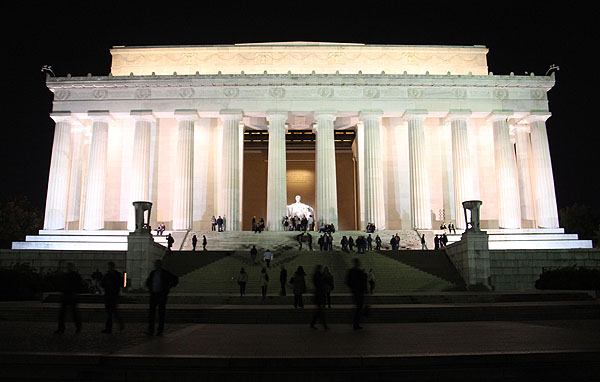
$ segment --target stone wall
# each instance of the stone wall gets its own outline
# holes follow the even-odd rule
[[[499,291],[516,290],[531,290],[535,289],[535,283],[544,268],[550,268],[570,266],[576,265],[591,268],[600,268],[600,249],[570,249],[566,250],[496,250],[490,251],[490,266],[491,280],[495,290]]]
[[[27,264],[41,272],[53,271],[59,269],[65,269],[67,262],[73,262],[76,268],[84,279],[91,279],[91,274],[97,269],[104,273],[107,267],[107,262],[111,261],[115,262],[117,270],[125,271],[126,257],[126,251],[65,251],[43,250],[18,250],[2,249],[0,252],[0,267],[7,268],[14,266],[16,263]]]

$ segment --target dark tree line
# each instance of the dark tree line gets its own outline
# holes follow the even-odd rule
[[[38,230],[42,228],[43,220],[43,216],[41,211],[33,206],[29,201],[27,197],[22,196],[18,197],[12,197],[0,202],[0,248],[11,248],[12,241],[24,241],[26,235],[30,235],[37,234]]]

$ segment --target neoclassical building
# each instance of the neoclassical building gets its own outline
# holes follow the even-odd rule
[[[558,218],[546,125],[549,116],[547,92],[554,84],[554,76],[495,75],[487,70],[486,46],[404,46],[296,42],[211,46],[113,47],[111,73],[105,76],[47,78],[47,86],[54,94],[52,118],[56,121],[44,224],[44,230],[124,230],[133,228],[133,201],[146,200],[153,202],[151,224],[165,223],[169,230],[209,230],[211,216],[225,216],[228,230],[248,230],[252,216],[264,217],[269,231],[282,230],[281,220],[296,194],[315,209],[317,222],[333,223],[342,230],[361,229],[370,221],[380,229],[431,229],[452,221],[459,228],[465,227],[461,201],[476,199],[483,201],[481,216],[483,229],[558,228]]]

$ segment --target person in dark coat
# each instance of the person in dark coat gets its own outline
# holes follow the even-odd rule
[[[218,232],[223,232],[223,228],[224,222],[223,218],[220,215],[217,219]]]
[[[314,302],[316,309],[311,321],[310,326],[313,329],[318,329],[315,325],[320,318],[322,323],[325,330],[329,329],[328,328],[325,319],[324,307],[325,303],[325,299],[326,291],[325,292],[326,285],[325,280],[323,276],[322,269],[322,265],[317,265],[313,274],[314,296]]]
[[[193,251],[197,250],[196,249],[197,244],[198,240],[196,235],[194,234],[192,238],[192,241]]]
[[[207,240],[205,235],[203,235],[203,239],[202,243],[203,247],[203,251],[207,251],[206,247],[207,245]]]
[[[306,291],[305,272],[302,266],[299,266],[293,276],[290,282],[293,286],[294,300],[294,308],[299,308],[297,307],[304,308],[302,296]]]
[[[437,250],[440,248],[440,239],[437,233],[434,238],[434,249]]]
[[[174,239],[170,233],[169,233],[166,240],[167,240],[168,247],[169,251],[170,251],[174,243]]]
[[[67,271],[63,273],[60,279],[61,301],[58,322],[58,329],[54,332],[57,334],[62,334],[65,330],[65,316],[67,308],[71,309],[77,333],[80,333],[82,324],[77,306],[78,300],[78,295],[83,283],[80,274],[76,271],[73,263],[69,262],[67,265]]]
[[[312,244],[312,236],[311,234],[307,232],[307,234],[306,232],[308,246],[310,251],[313,251]]]
[[[280,295],[282,296],[286,296],[287,273],[287,270],[286,270],[284,265],[282,263],[281,267],[280,276],[280,282],[281,288]]]
[[[102,333],[112,333],[113,315],[119,324],[119,329],[123,331],[124,323],[117,309],[117,305],[121,288],[123,285],[123,275],[115,269],[115,265],[114,262],[108,262],[108,271],[103,277],[102,282],[102,286],[104,290],[104,299],[106,315],[106,321],[105,328]]]
[[[331,292],[333,291],[334,287],[334,279],[328,267],[326,266],[323,271],[323,277],[325,284],[325,304],[329,307],[327,308],[331,308]]]
[[[155,268],[150,274],[146,281],[146,286],[150,292],[149,307],[149,318],[147,334],[150,335],[154,335],[154,331],[156,311],[158,306],[158,325],[156,335],[160,335],[163,334],[166,311],[166,303],[170,289],[178,284],[178,277],[163,269],[161,260],[156,260],[154,264]]]
[[[258,251],[254,244],[250,251],[251,261],[251,265],[253,266],[257,264],[256,262],[256,258]]]
[[[353,267],[347,272],[346,279],[346,284],[350,289],[352,293],[354,302],[356,306],[353,323],[353,329],[356,330],[363,329],[360,325],[360,318],[361,318],[364,306],[364,296],[367,289],[367,275],[360,267],[360,260],[357,258],[353,258]]]

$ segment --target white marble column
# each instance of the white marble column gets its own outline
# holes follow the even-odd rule
[[[83,150],[85,143],[86,128],[79,122],[74,121],[71,130],[72,131],[71,138],[72,142],[71,167],[69,185],[69,194],[67,223],[81,220],[81,205],[83,185],[84,163],[83,164],[85,156]]]
[[[532,112],[527,119],[530,123],[531,145],[534,193],[536,203],[535,208],[537,224],[539,228],[559,228],[558,214],[550,153],[545,120],[551,115],[546,112]]]
[[[317,124],[315,129],[316,133],[316,177],[317,221],[318,225],[323,224],[332,224],[338,229],[337,182],[336,175],[335,146],[334,137],[334,127],[335,113],[330,112],[324,113],[315,113],[315,117]]]
[[[133,110],[130,114],[135,123],[134,132],[133,150],[130,183],[130,212],[128,222],[128,230],[133,231],[135,228],[135,216],[134,209],[131,203],[135,201],[150,201],[149,196],[150,162],[150,148],[152,122],[156,122],[151,110]]]
[[[381,137],[381,128],[380,124],[381,120],[382,112],[378,111],[362,111],[359,117],[364,125],[364,193],[365,223],[374,223],[377,229],[385,229],[385,219],[383,179],[383,167]]]
[[[104,228],[105,179],[106,175],[106,166],[108,142],[108,136],[109,124],[112,120],[108,111],[98,111],[96,112],[89,112],[88,115],[92,121],[92,133],[89,156],[87,180],[86,185],[86,195],[84,213],[84,219],[83,230],[100,230]]]
[[[473,199],[473,184],[467,125],[467,119],[471,114],[471,110],[450,110],[448,117],[451,123],[452,141],[452,156],[455,204],[456,217],[455,222],[456,227],[462,229],[466,229],[464,210],[461,202]]]
[[[241,230],[241,210],[240,206],[241,188],[240,175],[241,171],[240,142],[240,130],[239,123],[243,114],[239,111],[221,111],[221,117],[224,123],[223,128],[221,163],[221,172],[222,214],[225,220],[225,229],[229,231],[237,231]]]
[[[515,172],[514,155],[514,149],[511,143],[508,119],[513,112],[499,111],[492,113],[488,119],[493,125],[494,152],[498,203],[498,217],[499,227],[509,229],[520,228],[520,206],[518,190],[517,179]]]
[[[188,230],[192,229],[193,215],[193,169],[194,147],[194,130],[195,122],[198,118],[198,114],[196,110],[180,109],[182,110],[175,110],[175,117],[178,123],[176,161],[175,166],[173,170],[175,174],[174,182],[173,215],[172,230]]]
[[[521,219],[534,220],[534,203],[532,191],[531,170],[531,152],[530,131],[529,126],[523,125],[517,125],[515,129],[516,152],[517,166],[517,172],[519,189],[521,212]]]
[[[426,165],[426,145],[423,122],[428,113],[422,110],[415,111],[407,111],[404,116],[408,123],[409,154],[410,176],[411,198],[412,226],[416,229],[431,229],[432,225],[431,219],[430,195],[428,173]]]
[[[268,164],[267,197],[267,227],[269,231],[283,231],[284,227],[281,223],[282,219],[286,214],[287,197],[286,174],[286,128],[285,123],[288,117],[287,112],[268,112],[267,119],[269,123]]]
[[[44,224],[44,229],[52,230],[65,229],[65,225],[67,220],[67,206],[69,187],[69,182],[71,163],[71,117],[70,112],[56,112],[51,114],[51,118],[55,121],[55,126],[48,185]]]

